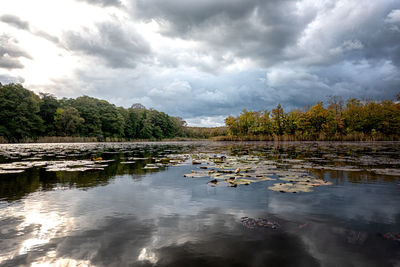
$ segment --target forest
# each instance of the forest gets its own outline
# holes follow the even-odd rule
[[[128,108],[118,107],[106,101],[87,96],[82,96],[75,99],[69,98],[57,99],[49,94],[42,94],[38,95],[19,84],[0,85],[0,141],[7,142],[21,142],[34,141],[41,137],[61,136],[68,137],[93,137],[85,140],[110,141],[149,139],[159,140],[161,139],[187,136],[184,121],[178,117],[173,117],[153,109],[147,109],[139,104],[135,104]]]
[[[0,142],[28,142],[56,140],[48,137],[84,137],[83,141],[110,141],[155,140],[185,138],[224,140],[328,140],[336,141],[343,140],[361,141],[380,140],[400,140],[400,95],[397,95],[397,101],[390,100],[380,101],[369,101],[352,98],[345,101],[337,96],[330,97],[325,107],[322,101],[308,108],[285,112],[279,103],[273,110],[253,111],[243,110],[239,116],[230,116],[225,119],[226,127],[188,127],[183,119],[152,109],[146,109],[142,104],[134,104],[129,108],[118,107],[106,101],[87,96],[58,99],[51,95],[42,93],[38,95],[19,84],[8,84],[4,85],[0,84]]]
[[[301,140],[363,141],[384,140],[400,140],[400,95],[397,95],[397,101],[390,100],[380,101],[373,101],[361,100],[353,98],[349,99],[345,102],[341,97],[335,96],[330,97],[326,108],[321,101],[311,107],[300,110],[293,110],[289,112],[285,112],[279,103],[271,112],[267,110],[261,111],[251,111],[243,110],[241,114],[237,117],[229,116],[225,120],[229,135],[228,137],[220,138],[220,140]]]

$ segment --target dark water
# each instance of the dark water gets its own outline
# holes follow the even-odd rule
[[[392,174],[400,169],[400,143],[372,143],[362,144],[346,143],[167,143],[137,144],[123,144],[0,145],[0,162],[9,163],[39,156],[43,160],[65,160],[88,159],[93,156],[116,160],[100,171],[68,172],[50,172],[42,167],[34,167],[17,174],[0,174],[0,266],[400,266],[400,241],[395,238],[400,231],[400,177]],[[212,186],[207,184],[210,178],[184,178],[183,175],[199,167],[189,163],[152,170],[142,168],[155,159],[138,160],[133,164],[120,164],[129,157],[161,157],[165,154],[190,154],[199,152],[220,153],[228,155],[255,155],[283,163],[277,168],[285,168],[284,159],[301,159],[315,167],[311,174],[334,184],[315,188],[311,193],[281,193],[267,189],[274,181],[265,181],[236,187]],[[251,227],[243,222],[243,217],[260,218],[278,223],[278,229],[257,226]],[[360,171],[347,171],[336,167],[358,167]],[[371,169],[384,169],[389,175]],[[323,166],[335,167],[322,170]]]

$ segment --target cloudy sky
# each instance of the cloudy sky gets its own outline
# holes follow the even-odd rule
[[[183,118],[191,125],[214,126],[221,125],[226,116],[239,114],[242,109],[258,110],[270,109],[280,103],[287,110],[311,105],[332,95],[372,99],[393,99],[400,90],[400,0],[320,0],[110,0],[0,0],[0,83],[21,82],[27,88],[37,92],[47,92],[59,97],[73,97],[87,95],[107,100],[116,105],[127,107],[137,103]]]

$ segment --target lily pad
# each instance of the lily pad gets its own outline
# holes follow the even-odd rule
[[[293,193],[302,192],[313,192],[312,187],[313,186],[304,184],[296,183],[276,183],[272,186],[268,187],[270,190],[284,193],[287,192]]]
[[[24,172],[26,170],[4,170],[0,169],[0,174],[15,174]]]
[[[148,164],[142,169],[159,169],[159,167],[154,164]]]
[[[196,178],[209,177],[210,175],[211,174],[207,171],[201,171],[197,172],[193,171],[192,173],[185,174],[182,176],[190,178]]]

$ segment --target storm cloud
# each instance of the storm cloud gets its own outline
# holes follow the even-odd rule
[[[67,64],[69,71],[54,75],[41,82],[26,80],[25,84],[43,91],[49,90],[57,96],[76,96],[84,94],[106,99],[117,105],[129,106],[138,102],[149,108],[154,108],[185,119],[192,125],[221,125],[225,116],[239,114],[243,109],[258,110],[274,108],[279,102],[287,110],[308,106],[335,94],[345,98],[355,97],[374,100],[391,99],[400,91],[400,4],[398,0],[367,1],[345,0],[334,1],[256,0],[183,1],[175,0],[78,0],[74,2],[60,1],[74,16],[73,23],[67,16],[54,27],[46,28],[44,23],[35,28],[41,21],[8,11],[0,16],[1,21],[12,29],[25,30],[31,34],[51,41],[59,52],[55,51],[52,57],[60,60],[60,65]],[[17,70],[22,67],[21,58],[36,58],[27,43],[21,46],[13,43],[19,49],[0,53],[0,66],[6,70]],[[50,23],[58,21],[54,14],[47,14]],[[14,77],[25,77],[22,73],[8,73]],[[77,2],[87,2],[83,6]]]
[[[159,32],[163,35],[201,42],[211,55],[231,54],[239,58],[249,58],[258,62],[260,66],[267,67],[284,62],[291,62],[304,65],[329,64],[345,59],[384,59],[397,61],[400,36],[396,32],[399,21],[396,8],[400,8],[400,4],[396,1],[390,1],[361,3],[357,1],[327,1],[313,5],[310,1],[260,1],[256,0],[246,1],[204,1],[196,2],[190,1],[183,3],[177,0],[138,0],[133,11],[134,16],[146,20],[157,20],[163,26]]]
[[[101,23],[97,25],[95,30],[90,30],[85,28],[80,32],[68,32],[64,34],[63,39],[67,48],[73,51],[79,52],[85,55],[91,55],[103,59],[106,64],[112,68],[125,68],[134,67],[150,53],[150,48],[148,43],[133,29],[125,29],[120,25],[116,23]]]
[[[294,45],[307,25],[313,18],[313,12],[298,12],[295,1],[259,1],[255,0],[247,1],[215,1],[183,2],[176,0],[167,1],[153,0],[148,1],[140,0],[136,4],[135,15],[146,20],[156,19],[164,26],[160,32],[166,36],[175,37],[201,42],[204,46],[204,51],[216,58],[222,58],[231,54],[240,58],[250,58],[263,63],[262,65],[268,66],[286,57],[285,50],[289,46]]]

